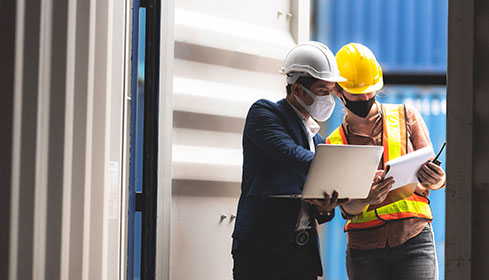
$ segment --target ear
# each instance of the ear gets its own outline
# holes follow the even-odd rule
[[[303,90],[300,84],[296,82],[292,85],[291,89],[293,93],[300,97],[303,95]]]

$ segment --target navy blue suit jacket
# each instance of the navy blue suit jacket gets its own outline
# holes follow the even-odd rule
[[[258,248],[278,253],[284,252],[294,236],[300,208],[300,199],[269,198],[270,195],[290,194],[301,194],[307,173],[314,155],[309,149],[306,129],[294,110],[284,98],[276,103],[262,99],[252,105],[247,116],[243,136],[243,150],[244,156],[241,192],[233,236],[233,251],[239,246],[239,241],[244,241]],[[320,223],[331,220],[333,216],[321,216],[315,207],[310,207],[310,215]],[[324,138],[317,133],[314,139],[315,145],[326,142]],[[310,223],[315,227],[316,223]]]

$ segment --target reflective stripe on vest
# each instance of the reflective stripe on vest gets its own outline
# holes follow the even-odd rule
[[[368,205],[364,208],[361,214],[355,216],[345,224],[345,231],[359,229],[365,229],[382,226],[389,220],[397,220],[411,218],[419,218],[432,220],[432,214],[428,199],[413,192],[411,196],[371,211],[367,211]],[[382,143],[384,147],[383,164],[387,161],[406,154],[407,150],[407,137],[406,114],[405,105],[382,104],[383,127],[382,134]],[[326,140],[326,144],[348,144],[346,132],[342,124],[337,129],[330,134]]]
[[[347,138],[342,125],[341,125],[332,133],[326,140],[326,144],[348,144]]]
[[[378,227],[384,225],[385,221],[412,218],[420,218],[429,220],[433,219],[431,210],[428,199],[415,193],[409,197],[371,211],[367,211],[368,206],[363,210],[361,214],[354,216],[351,221],[349,220],[345,226],[345,231],[359,229],[364,229]]]
[[[401,105],[393,104],[382,104],[383,120],[383,133],[382,142],[384,147],[383,164],[388,161],[392,159],[396,158],[407,153],[407,136],[406,129],[407,131],[406,120],[406,115],[405,106]]]

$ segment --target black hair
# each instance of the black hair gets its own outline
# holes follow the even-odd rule
[[[309,75],[307,76],[300,76],[296,81],[296,83],[298,83],[307,88],[308,89],[310,89],[311,85],[317,81],[319,80]],[[292,84],[288,84],[286,87],[287,94],[289,95],[292,91],[291,86],[292,88]]]

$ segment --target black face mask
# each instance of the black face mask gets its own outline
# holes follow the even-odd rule
[[[375,96],[368,100],[364,101],[352,101],[347,98],[343,95],[345,101],[345,105],[349,110],[355,114],[360,117],[365,118],[368,114],[375,101]]]

